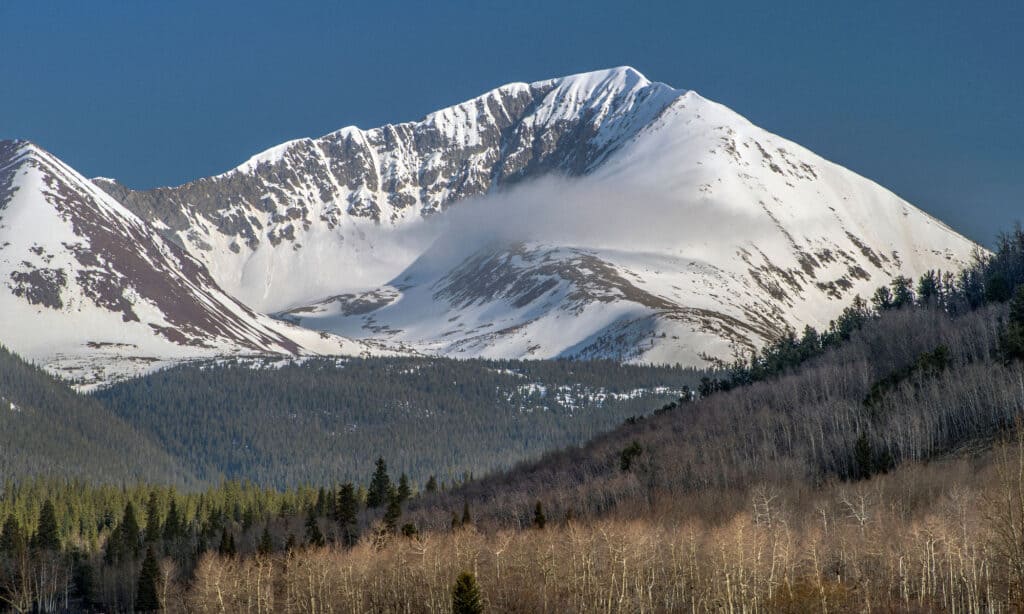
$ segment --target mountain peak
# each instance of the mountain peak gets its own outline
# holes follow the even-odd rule
[[[620,66],[611,68],[577,73],[534,82],[533,85],[538,86],[551,83],[564,84],[589,84],[593,86],[608,86],[615,85],[626,88],[639,87],[644,87],[652,83],[647,77],[633,67],[627,66]]]

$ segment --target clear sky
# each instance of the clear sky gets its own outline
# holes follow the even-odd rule
[[[1024,216],[1024,0],[807,2],[565,1],[282,1],[0,0],[0,138],[31,138],[89,176],[111,176],[137,188],[178,183],[227,170],[264,148],[292,138],[319,135],[350,124],[366,127],[413,119],[510,81],[528,81],[619,65],[632,65],[653,80],[695,90],[738,111],[756,123],[875,180],[973,238],[988,243],[996,233]]]

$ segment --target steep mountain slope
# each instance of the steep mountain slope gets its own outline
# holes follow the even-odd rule
[[[0,143],[0,323],[0,339],[18,353],[85,384],[148,370],[165,360],[240,353],[280,353],[292,355],[314,351],[359,353],[363,345],[291,327],[258,314],[224,293],[202,265],[58,159],[27,141],[4,141]]]
[[[915,277],[927,270],[956,271],[969,262],[976,245],[881,187],[753,125],[723,107],[690,92],[681,96],[601,167],[581,179],[517,188],[476,204],[484,210],[455,220],[438,240],[442,254],[429,253],[385,288],[288,311],[287,315],[300,324],[355,336],[384,334],[428,351],[489,356],[608,356],[627,360],[700,362],[703,358],[728,359],[737,351],[751,350],[789,328],[824,327],[855,294],[867,295],[899,274]]]
[[[347,127],[318,139],[293,140],[263,152],[229,172],[174,188],[135,193],[105,178],[96,182],[143,218],[154,222],[204,262],[227,291],[258,310],[276,311],[321,298],[351,287],[371,288],[389,280],[422,253],[436,235],[420,226],[458,200],[487,193],[492,187],[535,178],[553,171],[574,175],[586,174],[663,110],[680,93],[665,85],[652,83],[632,69],[619,69],[533,83],[511,83],[466,102],[428,115],[420,121],[367,130]]]
[[[320,138],[288,142],[260,154],[227,173],[173,188],[136,193],[108,179],[96,183],[207,265],[218,284],[250,306],[313,329],[404,345],[407,349],[461,356],[512,357],[611,357],[624,360],[699,363],[748,351],[789,327],[824,326],[855,293],[865,294],[899,274],[916,276],[928,269],[959,270],[977,246],[881,187],[757,127],[730,110],[690,92],[651,82],[631,68],[619,68],[527,84],[513,83],[413,122],[366,130],[348,127]]]
[[[120,483],[149,480],[170,484],[188,485],[197,483],[195,476],[146,436],[94,399],[75,393],[65,384],[37,367],[30,365],[0,346],[0,474],[6,480],[17,480],[36,475],[68,478],[75,477],[86,478],[103,483]]]

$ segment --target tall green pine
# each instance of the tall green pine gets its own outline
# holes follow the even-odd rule
[[[483,611],[483,603],[479,587],[475,577],[472,573],[466,572],[462,572],[458,577],[452,590],[452,610],[453,614],[481,614]]]
[[[403,503],[409,500],[412,494],[411,488],[409,482],[408,476],[403,472],[400,477],[397,493],[399,498],[399,502]]]
[[[144,536],[146,544],[152,544],[158,542],[162,536],[162,529],[160,521],[160,509],[158,495],[155,489],[150,494],[147,504],[146,511],[146,526]]]
[[[120,539],[125,553],[129,553],[136,558],[141,554],[141,533],[133,504],[130,500],[126,505],[121,524],[118,530],[120,534]]]
[[[158,590],[160,571],[152,546],[147,548],[138,579],[135,606],[135,612],[155,612],[161,609]]]
[[[392,488],[388,498],[388,504],[383,519],[387,531],[393,534],[397,533],[398,523],[402,514],[401,503],[402,499],[399,493],[396,489]]]
[[[380,507],[388,502],[388,495],[391,488],[391,482],[384,459],[381,456],[376,463],[376,468],[367,493],[367,507],[372,509]]]
[[[320,529],[318,519],[315,513],[315,508],[311,508],[308,513],[305,527],[306,531],[305,536],[307,546],[322,547],[325,543],[324,537]]]
[[[60,550],[60,538],[55,509],[51,500],[47,499],[42,506],[40,513],[37,532],[33,541],[33,545],[37,550],[56,551]]]

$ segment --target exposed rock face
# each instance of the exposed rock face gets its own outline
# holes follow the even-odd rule
[[[262,316],[224,293],[201,262],[196,260],[60,161],[34,145],[24,141],[4,141],[0,143],[0,191],[6,196],[0,205],[0,308],[4,315],[0,324],[0,340],[17,352],[34,359],[51,360],[61,356],[88,355],[103,347],[119,347],[125,363],[147,363],[165,358],[197,354],[266,353],[299,354],[305,350],[280,324]]]

